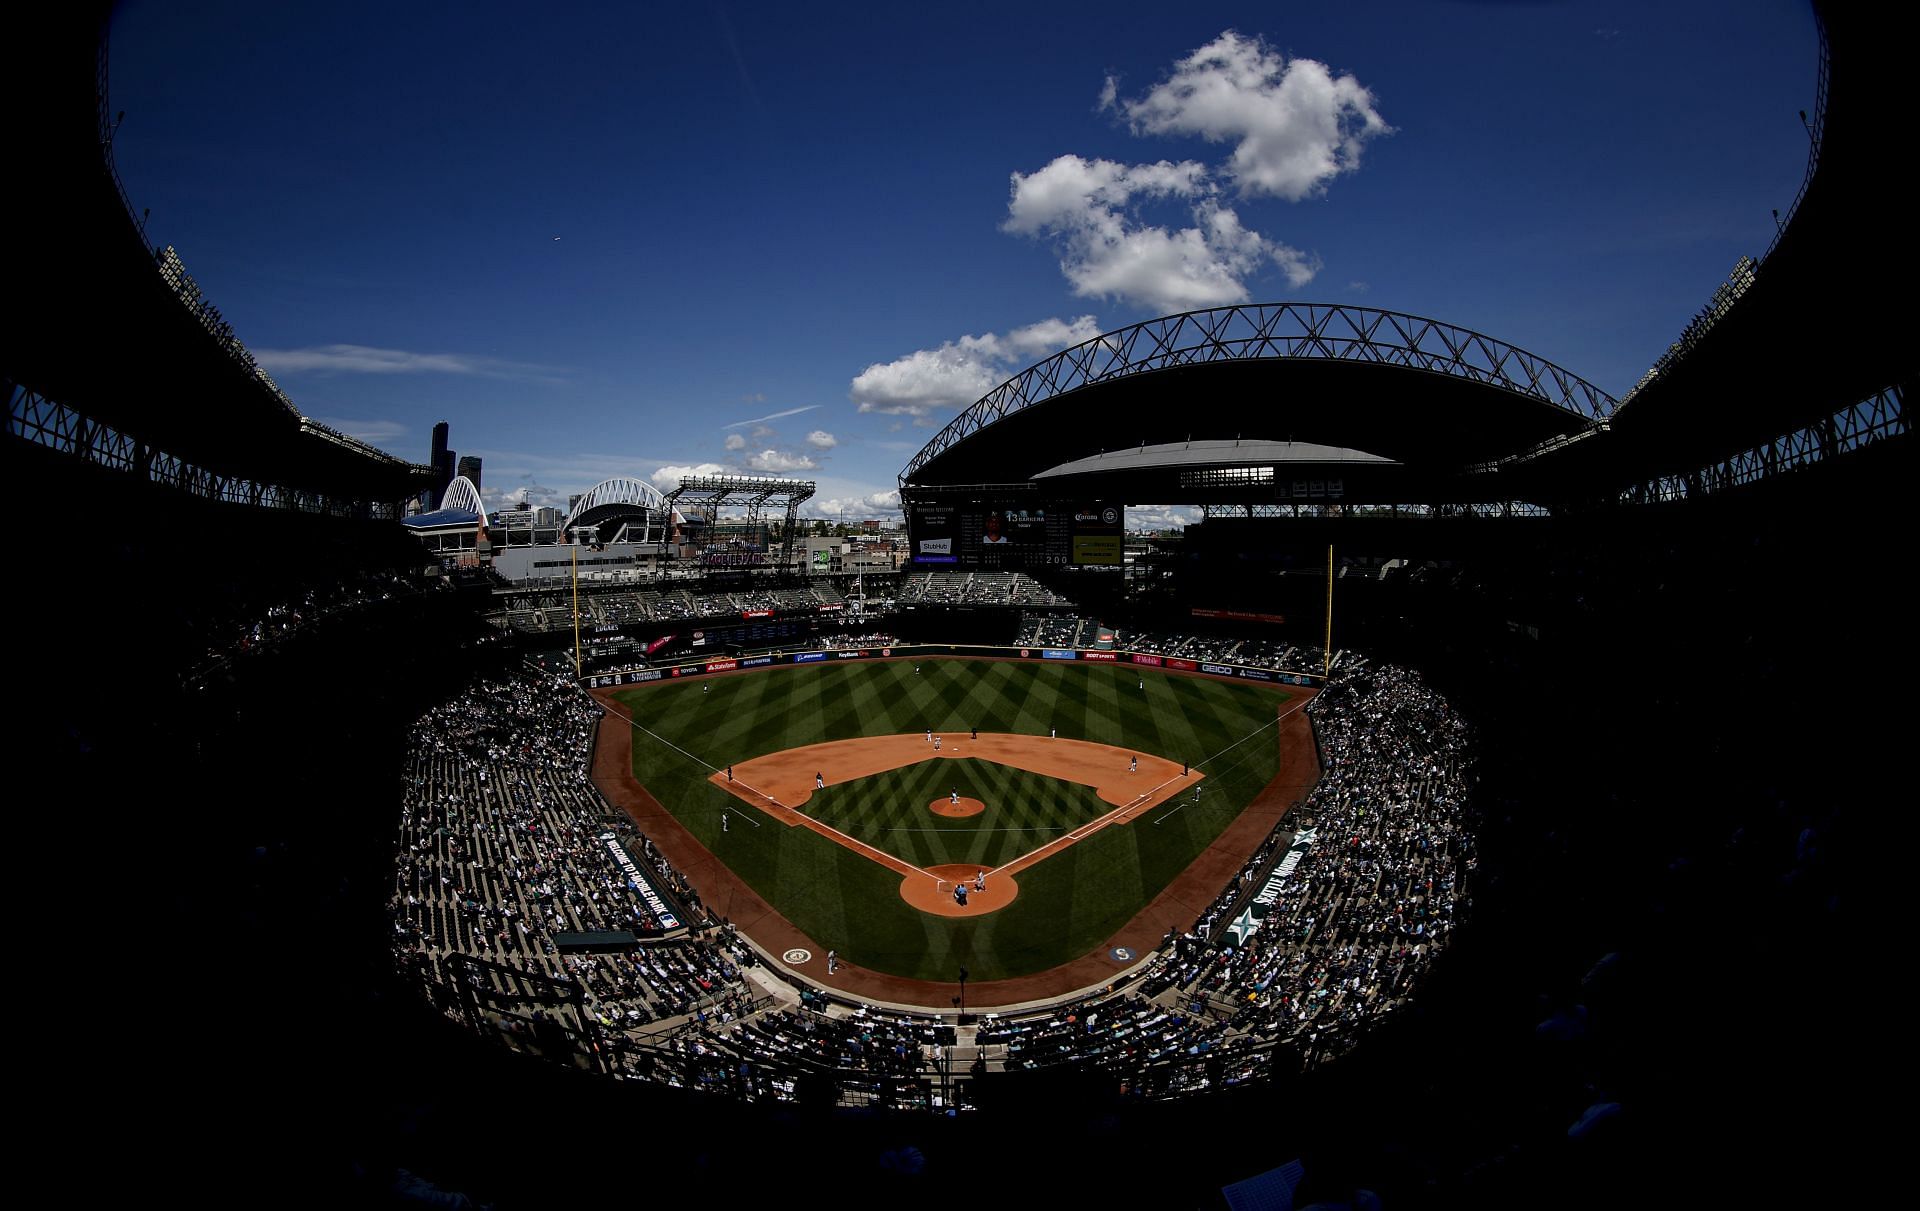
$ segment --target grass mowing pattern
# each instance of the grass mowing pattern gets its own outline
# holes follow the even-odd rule
[[[971,864],[988,869],[1001,865],[1115,809],[1091,788],[984,760],[949,759],[929,761],[814,792],[802,811],[847,834],[923,868],[945,864]],[[955,791],[988,804],[988,811],[971,818],[938,817],[926,805]]]
[[[1200,804],[1169,802],[1125,826],[1111,827],[1017,875],[1021,895],[998,913],[971,919],[936,918],[907,906],[899,897],[900,876],[812,831],[760,817],[705,779],[710,771],[637,729],[633,731],[634,776],[705,845],[816,943],[873,970],[932,980],[953,980],[962,965],[978,982],[1031,974],[1079,957],[1111,936],[1213,840],[1277,771],[1277,728],[1202,766],[1207,774]],[[1061,735],[1198,763],[1273,721],[1288,695],[1280,689],[1101,664],[932,660],[842,663],[634,687],[617,698],[640,724],[716,767],[806,744],[863,736],[967,729]],[[1057,832],[987,833],[986,828],[1074,826],[1107,811],[1090,789],[978,760],[930,762],[816,793],[803,810],[920,866],[949,860],[990,866],[1037,847]],[[953,789],[963,769],[975,783],[960,790],[989,804],[985,814],[958,820],[933,816],[925,805]],[[969,834],[894,833],[900,819],[920,828],[968,827]],[[721,832],[721,813],[732,813],[731,830]]]

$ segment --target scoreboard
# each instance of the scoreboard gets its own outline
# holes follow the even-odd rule
[[[1123,560],[1124,506],[1111,502],[1040,500],[1031,497],[975,498],[949,496],[909,501],[907,507],[912,559],[914,566],[954,566],[964,569],[1014,569],[1045,566],[1120,566]]]

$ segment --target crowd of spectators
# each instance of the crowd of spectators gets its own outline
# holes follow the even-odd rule
[[[1320,674],[1325,651],[1316,645],[1295,645],[1281,640],[1120,628],[1106,629],[1093,619],[1061,614],[1031,614],[1023,616],[1015,642],[1017,646],[1059,648],[1107,648],[1158,655],[1165,657],[1265,669],[1278,672]]]
[[[828,583],[802,588],[768,588],[745,591],[701,592],[686,588],[614,589],[586,585],[578,598],[583,627],[634,625],[711,618],[736,618],[750,612],[811,612],[845,603],[841,594]],[[507,627],[519,632],[535,634],[568,631],[573,627],[574,594],[571,586],[563,583],[521,588],[501,594],[495,617]]]
[[[1170,985],[1231,1007],[1230,1031],[1269,1039],[1303,1035],[1308,1059],[1343,1052],[1377,1017],[1402,1003],[1454,929],[1476,859],[1466,811],[1472,766],[1469,728],[1450,706],[1409,670],[1347,660],[1309,707],[1325,761],[1321,779],[1293,817],[1298,862],[1275,883],[1273,901],[1250,933],[1232,934],[1226,915],[1271,866],[1278,846],[1270,842],[1165,960]],[[1230,939],[1216,950],[1204,946],[1209,939]]]
[[[821,636],[810,641],[805,647],[829,650],[850,650],[891,647],[899,643],[898,638],[889,632],[873,631],[864,633],[845,632]]]
[[[1214,1048],[1208,1021],[1185,1010],[1129,993],[1089,998],[1038,1016],[1003,1020],[995,1018],[982,1027],[976,1037],[978,1045],[1002,1050],[1001,1066],[1012,1069],[1033,1069],[1065,1064],[1113,1066],[1140,1066],[1191,1053],[1199,1055]]]
[[[938,1031],[930,1019],[863,1008],[843,1016],[805,1007],[773,1009],[741,1019],[707,1032],[712,1044],[743,1057],[771,1063],[811,1065],[841,1071],[912,1076],[924,1070],[937,1055]]]
[[[1018,572],[957,572],[916,572],[903,577],[897,600],[902,604],[972,605],[1066,605],[1071,603],[1029,575]]]
[[[1169,657],[1297,673],[1321,673],[1325,651],[1316,645],[1298,645],[1275,639],[1250,638],[1177,632],[1133,631],[1116,628],[1114,645],[1123,650],[1144,652]]]
[[[604,1028],[626,1028],[752,999],[739,974],[745,948],[729,933],[710,929],[696,893],[633,826],[603,800],[586,777],[591,741],[601,711],[566,678],[525,676],[476,683],[420,720],[413,730],[401,812],[390,913],[397,956],[428,979],[444,979],[441,960],[457,954],[580,988],[587,1013]],[[625,930],[645,940],[622,953],[562,953],[555,936]],[[679,908],[678,926],[670,925],[632,882],[618,857],[626,854]]]
[[[652,623],[732,618],[753,612],[810,613],[848,605],[848,600],[832,583],[822,580],[805,587],[759,588],[742,591],[699,591],[697,586],[649,587],[582,585],[578,600],[582,627],[646,625]],[[881,613],[903,605],[1043,606],[1072,604],[1033,578],[1018,572],[919,572],[900,577],[897,589],[876,577],[863,603],[867,613]],[[574,589],[568,582],[543,582],[538,585],[523,585],[499,594],[494,615],[495,624],[527,635],[570,631],[574,624]]]
[[[1055,648],[1074,646],[1083,619],[1074,616],[1056,615],[1023,615],[1015,641],[1016,646]]]

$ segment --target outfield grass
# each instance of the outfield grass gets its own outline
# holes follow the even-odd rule
[[[1085,953],[1111,936],[1214,839],[1276,772],[1277,729],[1206,760],[1274,720],[1286,690],[1108,665],[927,659],[831,664],[634,687],[617,695],[626,710],[661,739],[633,730],[634,776],[706,846],[815,942],[864,967],[917,978],[952,981],[961,965],[980,981],[1040,972]],[[733,796],[705,781],[714,767],[825,740],[928,730],[1058,733],[1194,763],[1208,774],[1200,804],[1166,805],[1129,825],[1108,828],[1017,875],[1021,895],[1004,910],[978,918],[938,918],[911,908],[898,896],[901,876],[810,830],[751,816]],[[1111,809],[1088,788],[973,759],[930,762],[814,793],[805,811],[919,866],[953,862],[995,866]],[[925,805],[956,787],[990,806],[979,817],[934,817]],[[719,828],[722,812],[733,813],[730,831]]]

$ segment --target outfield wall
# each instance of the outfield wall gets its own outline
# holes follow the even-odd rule
[[[1129,664],[1227,679],[1239,679],[1274,684],[1317,686],[1325,679],[1315,674],[1287,672],[1162,656],[1158,654],[1069,648],[1007,647],[917,644],[874,648],[813,650],[694,662],[655,667],[641,666],[583,676],[579,682],[589,690],[771,667],[849,660],[865,660],[939,656],[1040,661],[1082,661]]]

